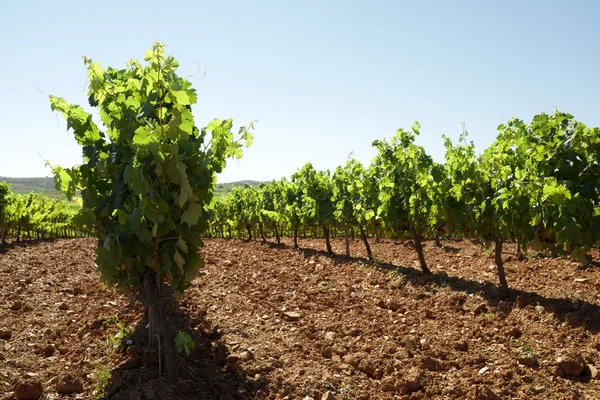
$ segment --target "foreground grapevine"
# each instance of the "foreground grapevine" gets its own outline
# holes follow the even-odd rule
[[[211,203],[217,174],[225,167],[225,160],[230,157],[242,157],[242,140],[251,145],[252,137],[245,126],[239,129],[238,139],[234,137],[232,120],[213,120],[204,128],[196,128],[191,106],[197,102],[197,95],[190,82],[177,75],[178,62],[171,56],[164,56],[164,44],[156,43],[145,55],[146,65],[131,59],[124,69],[104,68],[88,58],[84,58],[90,83],[88,93],[90,106],[98,108],[105,132],[82,107],[68,103],[60,97],[50,96],[50,107],[64,116],[82,148],[84,164],[71,168],[54,167],[57,188],[71,197],[80,189],[84,209],[92,210],[91,223],[98,239],[97,262],[104,283],[125,290],[137,290],[144,286],[148,297],[151,338],[156,337],[154,329],[158,329],[165,345],[167,374],[173,380],[176,375],[173,335],[166,321],[160,283],[167,280],[177,293],[181,293],[203,264],[197,251],[202,244],[201,235],[207,226],[206,206]]]

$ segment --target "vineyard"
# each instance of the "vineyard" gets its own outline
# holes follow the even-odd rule
[[[506,242],[516,242],[519,258],[543,254],[568,256],[587,266],[592,261],[588,251],[600,241],[600,128],[588,128],[570,115],[558,111],[550,115],[545,114],[535,115],[530,126],[515,118],[500,127],[497,139],[481,156],[475,156],[473,143],[466,140],[467,136],[465,131],[455,146],[449,138],[443,137],[447,152],[444,164],[437,164],[415,140],[420,128],[417,123],[409,131],[401,129],[389,141],[381,140],[373,143],[379,153],[368,168],[352,158],[333,172],[315,170],[309,162],[288,180],[284,179],[261,185],[258,190],[251,187],[236,188],[229,197],[220,198],[210,210],[210,235],[217,237],[245,237],[249,240],[258,235],[265,241],[265,232],[279,243],[281,234],[293,236],[296,248],[298,235],[324,238],[326,252],[332,254],[330,235],[344,236],[347,244],[350,236],[362,238],[369,258],[374,259],[367,237],[411,239],[424,274],[431,273],[423,253],[422,242],[424,238],[434,239],[439,244],[440,239],[477,239],[486,244],[493,244],[499,282],[505,291],[508,287],[502,256],[503,247]],[[352,255],[346,245],[345,256]]]
[[[514,117],[498,127],[495,141],[479,155],[464,128],[456,143],[444,135],[445,161],[437,163],[418,142],[420,123],[370,144],[378,153],[367,166],[352,157],[332,171],[319,171],[309,161],[289,177],[251,186],[227,188],[228,194],[217,194],[217,177],[232,159],[239,159],[253,143],[254,122],[235,128],[233,119],[213,119],[204,127],[197,126],[191,109],[199,97],[190,81],[177,74],[179,63],[157,42],[141,62],[131,59],[123,69],[106,68],[84,56],[89,81],[87,102],[101,118],[99,123],[82,107],[50,94],[50,109],[63,116],[81,149],[82,164],[66,168],[52,164],[56,187],[69,201],[12,192],[8,184],[0,182],[0,273],[5,283],[0,291],[0,393],[3,399],[77,398],[154,399],[477,399],[600,399],[599,321],[600,167],[600,128],[590,128],[566,112],[539,113],[528,122]]]
[[[82,236],[84,233],[81,227],[75,222],[77,213],[69,203],[60,200],[47,198],[35,193],[25,195],[12,193],[9,185],[4,182],[0,182],[0,244],[7,245],[7,237],[13,237],[15,242],[19,243],[24,238],[29,240],[36,239],[47,239],[61,237],[69,237]]]

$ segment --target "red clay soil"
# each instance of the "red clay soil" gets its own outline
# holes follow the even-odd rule
[[[282,246],[235,240],[209,239],[202,251],[207,265],[178,303],[168,301],[174,327],[193,336],[197,348],[189,355],[179,354],[180,381],[174,386],[159,377],[158,354],[147,346],[147,331],[140,299],[119,295],[100,284],[94,261],[94,239],[70,239],[12,247],[0,257],[0,399],[30,398],[94,398],[94,391],[102,386],[107,399],[128,399],[404,399],[600,399],[600,356],[600,268],[592,266],[585,269],[566,259],[537,257],[520,261],[509,244],[504,255],[508,282],[512,289],[507,298],[500,298],[492,256],[469,241],[443,241],[442,249],[426,241],[425,256],[434,275],[424,277],[419,271],[416,252],[407,244],[372,243],[376,264],[368,264],[361,241],[352,241],[352,258],[326,255],[323,240],[301,239],[301,250],[294,250],[288,238]],[[332,240],[335,253],[344,253],[344,240]],[[114,337],[123,328],[131,329],[122,337]]]

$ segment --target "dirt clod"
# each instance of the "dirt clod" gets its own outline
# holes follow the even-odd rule
[[[64,376],[59,379],[56,387],[56,391],[61,394],[83,393],[84,389],[83,384],[81,380],[69,374]]]
[[[15,396],[17,400],[36,400],[40,399],[43,393],[43,389],[42,384],[39,380],[28,378],[30,379],[19,380],[14,386],[13,390]]]
[[[538,361],[536,357],[530,356],[522,356],[517,359],[517,360],[520,364],[530,368],[534,368],[538,366]]]
[[[0,399],[5,392],[14,398],[13,384],[20,377],[36,379],[53,394],[59,379],[48,366],[67,367],[71,376],[80,378],[84,388],[80,398],[92,398],[99,370],[96,360],[105,360],[110,379],[105,398],[128,400],[131,392],[143,399],[269,399],[320,399],[327,390],[339,400],[362,399],[380,400],[473,399],[479,386],[479,397],[515,399],[600,399],[596,368],[600,346],[599,268],[582,270],[569,259],[557,257],[543,258],[544,268],[530,269],[541,262],[538,257],[507,260],[507,276],[511,289],[508,297],[500,300],[495,271],[487,268],[493,260],[480,245],[467,240],[448,241],[441,248],[424,241],[425,258],[435,272],[432,277],[421,276],[416,252],[405,243],[382,240],[371,245],[379,263],[367,266],[361,241],[350,242],[353,258],[326,255],[322,239],[299,238],[300,250],[294,250],[292,240],[284,238],[281,246],[264,245],[257,241],[206,239],[201,253],[207,265],[186,290],[180,300],[167,303],[174,335],[180,330],[189,333],[197,346],[189,355],[183,352],[176,354],[181,378],[175,386],[165,381],[165,362],[159,379],[157,353],[149,347],[143,298],[126,296],[101,284],[95,263],[95,239],[56,240],[12,247],[0,256],[0,276],[11,275],[0,287],[0,328],[12,331],[11,340],[0,340],[0,350],[7,360],[0,362]],[[345,240],[331,239],[334,252],[344,254]],[[574,368],[555,359],[580,354]],[[514,243],[505,243],[505,258],[515,252]],[[125,341],[118,338],[124,328],[132,329]],[[284,312],[301,314],[294,322],[286,318]],[[472,311],[482,304],[487,308],[476,317]],[[540,361],[538,367],[530,360],[522,357],[531,354]],[[23,303],[15,313],[10,308],[17,300]],[[584,285],[573,280],[579,276],[589,279]],[[65,302],[70,309],[58,311],[58,305]],[[598,249],[590,250],[594,258],[600,259]],[[524,296],[518,302],[512,293]],[[52,360],[45,357],[54,348]],[[233,261],[225,268],[222,260]]]
[[[480,385],[475,387],[474,394],[474,400],[502,400],[500,399],[502,398],[486,385]]]
[[[418,368],[412,367],[409,371],[404,377],[402,384],[405,391],[408,394],[418,391],[422,386],[423,376],[423,372]]]
[[[563,356],[557,358],[556,362],[557,364],[557,376],[564,376],[574,378],[579,377],[584,371],[586,365],[583,358],[580,353],[573,352]]]

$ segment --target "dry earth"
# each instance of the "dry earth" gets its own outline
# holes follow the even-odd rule
[[[158,354],[147,346],[147,331],[140,299],[115,293],[100,284],[94,261],[94,239],[72,239],[13,246],[0,255],[0,399],[31,398],[95,398],[94,391],[104,385],[107,399],[306,399],[568,399],[600,399],[599,360],[600,340],[600,268],[581,268],[569,259],[537,257],[519,261],[509,245],[504,255],[511,294],[503,300],[498,294],[492,258],[479,246],[467,241],[444,241],[442,249],[427,241],[426,257],[434,276],[420,275],[415,251],[407,244],[372,243],[377,265],[366,262],[361,241],[352,242],[352,258],[326,255],[323,240],[301,239],[302,250],[292,250],[290,239],[280,246],[234,240],[208,239],[202,252],[208,264],[178,304],[168,301],[174,325],[193,336],[197,348],[189,355],[179,354],[181,379],[172,386],[159,377]],[[334,252],[343,254],[344,240],[333,240]]]

